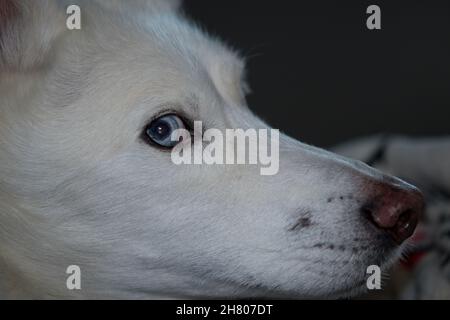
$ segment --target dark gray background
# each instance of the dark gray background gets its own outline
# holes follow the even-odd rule
[[[214,35],[218,35],[233,47],[239,49],[248,59],[249,81],[253,92],[248,98],[249,105],[255,112],[272,125],[303,141],[325,147],[350,138],[380,132],[419,135],[450,134],[450,0],[330,1],[194,0],[185,0],[185,12]],[[380,5],[382,12],[382,30],[371,31],[366,28],[366,8],[372,4]]]

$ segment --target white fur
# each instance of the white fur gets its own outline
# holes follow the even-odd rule
[[[168,153],[159,151],[139,139],[142,130],[154,115],[166,109],[181,112],[213,128],[268,128],[245,105],[244,63],[238,55],[188,22],[177,13],[177,6],[163,1],[139,1],[134,4],[104,1],[70,1],[81,6],[83,17],[82,31],[65,30],[64,1],[44,1],[21,1],[22,18],[15,17],[3,39],[0,89],[0,298],[172,298],[276,296],[283,297],[333,297],[349,295],[364,286],[366,267],[371,264],[384,264],[399,252],[394,248],[386,248],[376,239],[377,231],[359,215],[357,200],[363,201],[371,196],[364,186],[365,179],[382,179],[380,173],[358,162],[349,160],[283,136],[281,142],[279,175],[263,177],[254,166],[173,166]],[[82,291],[67,291],[65,269],[70,265],[80,265],[82,272]],[[300,230],[288,231],[302,217],[310,219],[311,225]],[[328,203],[327,198],[354,197]]]

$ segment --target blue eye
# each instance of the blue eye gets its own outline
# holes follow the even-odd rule
[[[149,139],[158,145],[167,148],[172,148],[180,142],[178,141],[171,141],[172,133],[176,130],[181,129],[185,129],[185,126],[183,122],[177,115],[172,114],[170,115],[166,115],[156,119],[150,123],[147,127],[145,133]]]

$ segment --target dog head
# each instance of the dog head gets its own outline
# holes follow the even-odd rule
[[[249,128],[268,129],[267,125],[250,112],[245,103],[245,62],[234,52],[184,19],[180,14],[176,3],[163,1],[74,1],[81,9],[81,30],[67,30],[65,1],[7,1],[2,2],[0,85],[0,253],[1,291],[39,297],[274,297],[333,297],[350,295],[365,286],[367,266],[375,264],[385,268],[401,251],[399,244],[412,233],[423,204],[421,192],[402,181],[385,175],[365,165],[301,143],[284,135],[280,136],[280,163],[277,175],[262,176],[256,165],[174,165],[168,149],[148,134],[149,127],[168,116],[178,127],[189,128],[192,121],[202,121],[206,129]],[[82,271],[82,291],[67,291],[65,269],[70,265],[79,265]]]

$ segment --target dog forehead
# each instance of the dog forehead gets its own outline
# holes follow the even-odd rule
[[[219,75],[231,77],[235,74],[239,78],[244,70],[245,64],[243,60],[235,50],[233,50],[218,38],[206,33],[202,30],[185,19],[175,15],[164,15],[150,20],[149,31],[151,38],[156,42],[152,44],[157,46],[175,59],[173,61],[181,61],[190,63],[196,69],[200,66],[205,67],[213,76],[220,69]]]
[[[131,70],[138,68],[150,78],[158,77],[157,86],[170,84],[182,88],[190,88],[205,93],[214,91],[230,104],[242,103],[242,81],[244,77],[245,63],[238,53],[230,48],[217,38],[209,35],[185,19],[173,14],[163,14],[140,22],[140,26],[131,25],[122,36],[114,35],[105,38],[117,37],[118,41],[124,41],[122,45],[118,45],[116,50],[124,50],[121,56],[125,56]]]
[[[167,35],[167,39],[171,39],[168,41],[176,47],[168,50],[175,52],[182,52],[180,59],[173,59],[178,62],[187,63],[190,67],[187,72],[192,72],[195,80],[199,76],[203,76],[203,80],[209,81],[217,94],[229,105],[242,104],[245,85],[245,61],[238,53],[216,37],[213,37],[188,23],[182,22],[181,29]],[[171,28],[167,28],[167,32],[171,32]]]

